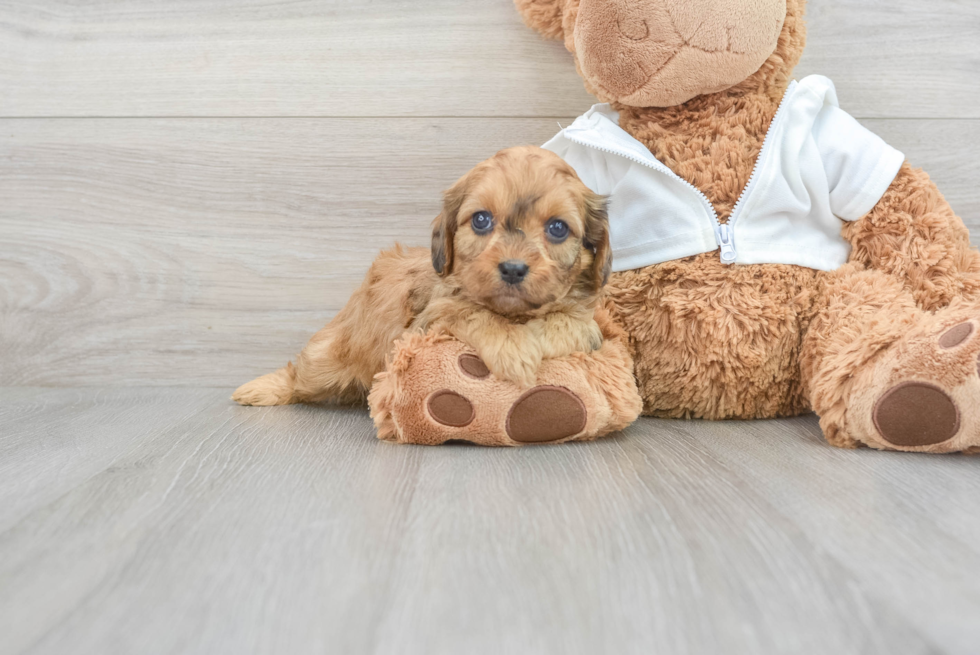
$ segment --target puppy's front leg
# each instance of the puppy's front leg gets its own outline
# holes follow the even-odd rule
[[[477,349],[478,353],[489,369],[499,378],[509,380],[523,387],[530,387],[535,383],[538,370],[543,359],[539,340],[531,338],[525,325],[508,325],[510,329],[485,338]]]
[[[445,326],[455,336],[475,349],[488,368],[496,377],[513,382],[522,387],[529,387],[535,383],[537,371],[542,361],[541,340],[534,337],[525,325],[512,323],[501,317],[486,311],[472,311],[457,316]]]
[[[537,342],[544,359],[566,356],[575,352],[590,352],[601,347],[603,340],[602,332],[592,315],[579,316],[562,313],[554,313],[529,321],[526,326]]]

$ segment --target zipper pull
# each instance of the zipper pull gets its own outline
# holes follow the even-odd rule
[[[733,242],[733,232],[729,224],[723,224],[716,227],[716,236],[720,249],[720,258],[723,263],[730,264],[734,262],[736,258],[736,251]]]

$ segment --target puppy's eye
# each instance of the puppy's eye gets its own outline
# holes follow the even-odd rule
[[[473,214],[471,218],[471,224],[474,231],[478,234],[487,234],[493,229],[493,216],[489,211],[481,210]]]
[[[554,242],[560,243],[568,237],[569,231],[569,226],[563,221],[556,218],[551,218],[546,225],[546,232],[549,238]]]

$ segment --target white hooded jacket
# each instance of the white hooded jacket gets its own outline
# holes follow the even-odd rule
[[[789,86],[766,136],[752,174],[726,225],[720,225],[716,212],[705,195],[658,161],[644,145],[618,126],[618,114],[607,104],[597,104],[543,146],[567,160],[590,190],[610,196],[609,218],[614,271],[622,271],[720,249],[721,261],[731,264],[781,263],[831,271],[846,263],[851,247],[840,235],[841,220],[855,221],[870,211],[889,187],[905,157],[839,108],[833,83],[823,76],[810,76]]]

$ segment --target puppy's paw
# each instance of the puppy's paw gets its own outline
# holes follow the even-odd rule
[[[232,400],[242,405],[261,406],[270,406],[290,404],[296,402],[293,397],[293,384],[292,365],[288,366],[271,373],[255,379],[239,387],[232,395]]]
[[[586,327],[586,333],[587,347],[583,348],[583,351],[590,352],[598,350],[602,347],[604,339],[601,329],[595,320],[590,320]]]
[[[508,349],[504,349],[493,352],[481,352],[480,354],[487,367],[498,379],[511,382],[523,388],[527,388],[534,385],[541,362],[541,357],[531,353]]]
[[[531,321],[527,324],[527,328],[539,345],[544,359],[550,359],[564,357],[577,352],[589,353],[601,348],[604,339],[601,329],[594,319],[583,321],[564,315],[559,314]]]

